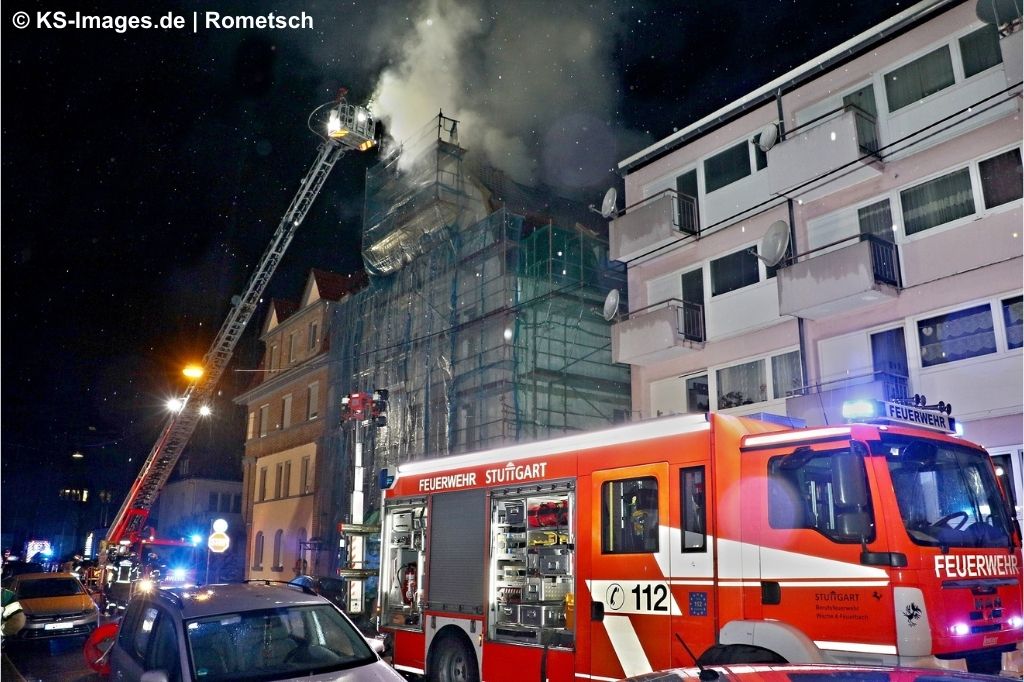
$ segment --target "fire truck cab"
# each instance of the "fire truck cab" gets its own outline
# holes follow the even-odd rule
[[[396,668],[442,680],[614,679],[692,664],[771,662],[965,667],[973,671],[999,671],[1003,653],[1015,650],[1021,638],[1020,533],[985,450],[926,424],[931,417],[912,407],[915,419],[795,430],[761,420],[715,414],[671,417],[599,432],[402,465],[381,480],[385,488],[379,605],[382,628],[391,633]]]

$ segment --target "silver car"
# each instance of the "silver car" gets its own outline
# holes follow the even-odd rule
[[[192,588],[163,589],[135,596],[128,605],[109,657],[112,682],[205,682],[245,680],[287,680],[399,682],[404,679],[384,662],[348,618],[327,599],[295,586],[263,581]]]

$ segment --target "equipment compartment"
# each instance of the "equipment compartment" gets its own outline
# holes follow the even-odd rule
[[[572,648],[574,644],[574,623],[566,617],[574,599],[574,542],[573,525],[575,496],[572,483],[559,483],[525,490],[521,488],[492,491],[491,499],[490,608],[489,637],[500,641],[529,644],[545,643],[555,647]]]

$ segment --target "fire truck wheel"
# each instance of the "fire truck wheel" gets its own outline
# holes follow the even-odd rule
[[[697,662],[701,665],[718,665],[744,663],[787,663],[783,657],[772,651],[756,646],[739,644],[727,645],[716,644],[703,653]]]
[[[436,682],[479,682],[479,675],[475,656],[469,644],[464,637],[449,634],[436,642],[437,652],[434,657],[435,665],[430,679]]]

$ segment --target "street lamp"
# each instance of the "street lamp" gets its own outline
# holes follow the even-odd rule
[[[195,381],[203,377],[204,373],[204,370],[202,366],[195,364],[190,364],[185,366],[182,371],[183,375],[193,381]]]

